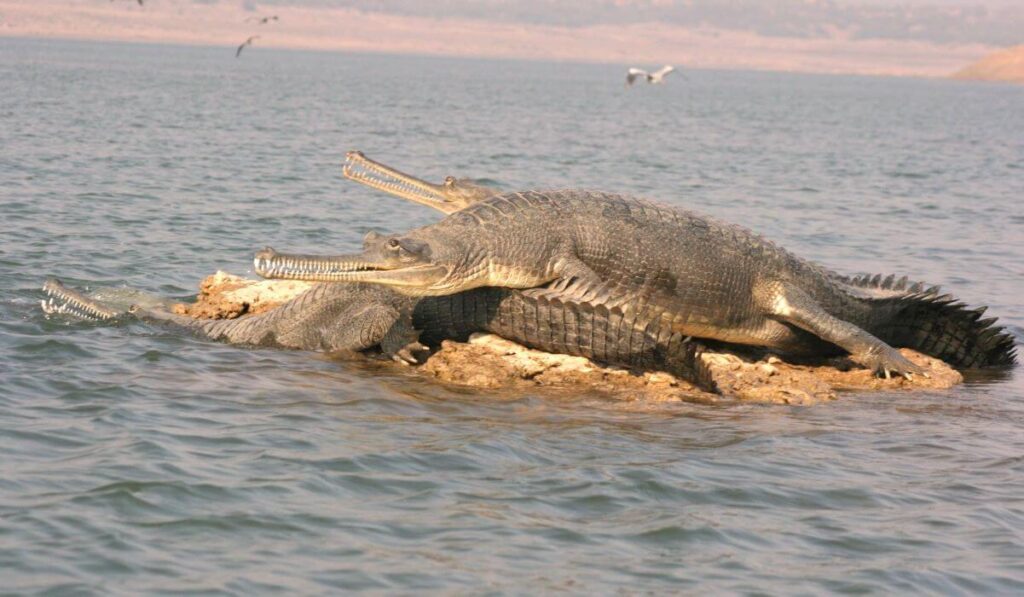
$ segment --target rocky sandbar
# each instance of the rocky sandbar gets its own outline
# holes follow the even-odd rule
[[[780,404],[812,404],[835,399],[841,390],[883,391],[948,388],[963,382],[960,373],[941,361],[908,349],[900,349],[902,354],[928,372],[928,377],[882,379],[842,357],[810,362],[789,362],[775,356],[753,359],[745,355],[726,352],[705,352],[698,357],[719,394],[704,392],[687,382],[663,372],[640,372],[598,365],[582,357],[546,353],[530,349],[492,334],[473,334],[466,343],[447,340],[415,371],[442,382],[480,388],[555,388],[584,387],[625,399],[706,401],[735,400]],[[311,287],[307,282],[252,280],[219,271],[203,280],[195,303],[175,305],[175,311],[198,318],[233,318],[266,311],[296,296]]]

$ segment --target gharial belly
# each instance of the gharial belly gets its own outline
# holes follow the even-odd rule
[[[518,289],[525,289],[537,287],[547,284],[553,277],[552,273],[540,268],[498,264],[492,264],[488,277],[492,283],[487,285],[501,286]]]
[[[770,348],[783,352],[797,354],[834,354],[839,348],[806,331],[782,322],[767,318],[756,318],[730,324],[691,317],[684,320],[677,318],[672,322],[672,329],[684,335],[732,343]]]

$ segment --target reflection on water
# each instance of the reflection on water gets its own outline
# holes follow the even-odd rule
[[[579,186],[636,193],[747,225],[797,252],[843,272],[904,273],[942,285],[972,304],[988,304],[1020,338],[1024,333],[1024,246],[1019,199],[1024,193],[1024,88],[954,82],[694,71],[687,81],[623,93],[618,66],[486,62],[263,51],[258,60],[232,61],[213,49],[0,40],[0,177],[0,384],[0,560],[5,588],[18,592],[313,592],[365,588],[401,591],[509,592],[709,589],[732,592],[1021,592],[1021,497],[1024,493],[1024,382],[1018,372],[973,374],[953,392],[855,395],[815,408],[620,402],[590,390],[520,393],[454,389],[380,362],[343,362],[299,352],[236,349],[137,324],[110,326],[42,318],[38,288],[49,273],[81,286],[140,289],[154,296],[187,297],[200,278],[219,268],[247,274],[252,252],[267,244],[294,251],[352,250],[368,229],[399,230],[437,220],[438,214],[348,183],[339,174],[344,151],[355,148],[433,180],[451,174],[512,188]]]

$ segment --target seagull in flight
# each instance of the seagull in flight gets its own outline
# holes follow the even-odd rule
[[[253,41],[260,38],[259,34],[254,36],[250,36],[246,41],[239,45],[236,51],[236,58],[238,58],[245,47],[251,45]]]
[[[626,76],[626,86],[632,86],[637,78],[644,77],[649,84],[660,84],[664,83],[664,78],[676,69],[670,65],[666,65],[657,71],[652,73],[634,67],[629,69]]]

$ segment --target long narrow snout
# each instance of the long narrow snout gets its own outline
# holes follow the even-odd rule
[[[346,154],[346,161],[343,167],[343,175],[349,179],[410,201],[425,205],[446,213],[458,211],[463,205],[453,203],[448,198],[442,185],[430,183],[387,166],[368,158],[361,151],[351,151]]]
[[[256,253],[254,257],[254,269],[258,275],[270,279],[283,279],[316,282],[357,282],[381,284],[394,287],[405,294],[420,295],[431,294],[431,287],[446,276],[447,268],[432,264],[418,264],[407,266],[390,265],[369,260],[362,254],[352,254],[324,256],[279,253],[268,247]]]
[[[42,289],[48,298],[41,300],[41,307],[46,314],[67,314],[83,319],[98,321],[114,319],[123,313],[106,307],[102,304],[87,297],[78,291],[67,287],[55,278],[49,278],[45,283]]]
[[[254,269],[258,275],[270,279],[285,279],[311,281],[357,281],[350,276],[363,272],[380,269],[381,265],[370,261],[362,254],[325,255],[281,254],[268,246],[254,255]]]

